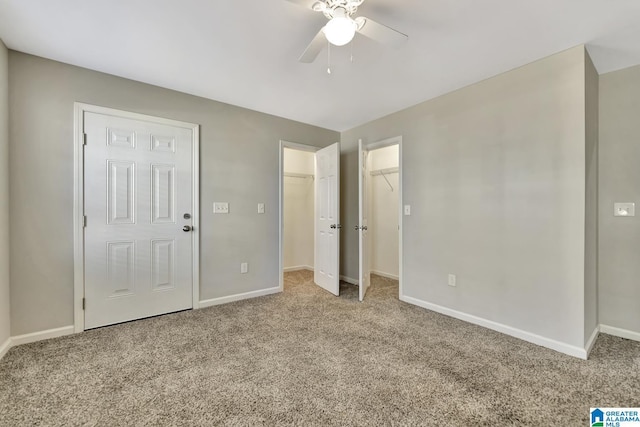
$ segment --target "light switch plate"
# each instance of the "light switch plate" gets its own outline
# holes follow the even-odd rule
[[[614,203],[614,216],[618,216],[631,217],[635,216],[635,203]]]
[[[404,215],[406,216],[410,216],[411,214],[411,206],[409,205],[404,205]]]
[[[263,203],[258,203],[258,214],[264,214],[265,212],[265,204]]]
[[[229,206],[228,202],[214,202],[213,205],[213,213],[216,214],[228,214],[229,212]]]

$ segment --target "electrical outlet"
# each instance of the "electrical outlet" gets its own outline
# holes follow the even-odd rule
[[[226,202],[214,202],[213,205],[213,213],[216,214],[228,214],[229,212],[229,204]]]
[[[263,203],[258,203],[258,214],[264,214],[265,212],[265,204]]]
[[[242,264],[241,262],[240,270],[241,274],[249,273],[248,272],[248,263],[244,262]]]
[[[448,285],[454,287],[456,286],[456,276],[453,274],[449,274],[448,277]]]

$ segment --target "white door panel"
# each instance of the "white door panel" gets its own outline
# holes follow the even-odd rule
[[[316,152],[315,197],[316,218],[315,223],[315,255],[314,280],[316,284],[335,295],[339,295],[339,237],[340,233],[339,214],[339,165],[340,147],[337,143]]]
[[[84,232],[85,246],[85,329],[191,308],[193,283],[192,271],[193,263],[192,233],[183,231],[183,226],[192,224],[191,220],[183,218],[185,213],[193,216],[193,148],[191,129],[86,112],[84,118],[84,132],[88,135],[84,161],[85,213],[88,222]]]
[[[362,140],[359,140],[359,183],[358,181],[359,189],[359,259],[359,300],[362,302],[370,285],[370,244],[368,225],[369,227],[370,195],[370,185],[369,181],[370,161],[369,151],[363,148]]]

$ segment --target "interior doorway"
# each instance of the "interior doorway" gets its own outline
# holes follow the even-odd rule
[[[280,224],[279,229],[280,255],[279,259],[280,278],[279,285],[281,292],[284,288],[284,273],[304,269],[313,271],[315,284],[337,296],[339,292],[339,243],[341,226],[339,221],[340,145],[336,143],[323,148],[282,141],[280,147]]]
[[[283,271],[288,272],[302,270],[314,271],[314,207],[315,191],[314,187],[315,175],[314,165],[315,153],[287,147],[284,151],[283,190]]]
[[[359,223],[358,227],[359,235],[359,300],[363,301],[371,282],[371,274],[382,276],[399,282],[399,294],[402,295],[402,195],[401,136],[369,144],[359,141]]]
[[[75,103],[75,138],[74,257],[75,280],[74,285],[74,327],[76,332],[137,319],[198,307],[199,294],[198,159],[198,125],[85,104]]]

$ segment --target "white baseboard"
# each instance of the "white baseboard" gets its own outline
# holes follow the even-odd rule
[[[399,276],[388,273],[383,272],[374,270],[371,270],[370,273],[373,274],[383,277],[388,278],[394,280],[399,280]]]
[[[314,271],[314,267],[305,265],[303,265],[299,266],[287,267],[283,268],[283,272],[291,272],[303,270]]]
[[[598,325],[594,330],[585,345],[586,355],[587,353],[587,359],[596,341],[600,331],[600,325]]]
[[[31,333],[17,336],[13,336],[11,339],[11,347],[23,344],[31,343],[39,341],[74,334],[74,325]]]
[[[403,295],[401,295],[400,300],[438,313],[452,317],[521,339],[525,341],[551,349],[568,355],[587,360],[587,353],[586,349],[561,342],[538,335],[489,320],[424,301]]]
[[[600,332],[603,333],[615,336],[632,340],[636,341],[640,341],[640,333],[633,331],[615,327],[610,326],[601,324],[600,327]]]
[[[360,282],[356,279],[351,278],[347,276],[340,275],[340,280],[344,281],[353,285],[358,285],[359,283]]]
[[[9,337],[4,343],[0,345],[0,360],[4,357],[11,347],[11,338]]]
[[[63,336],[74,334],[74,326],[63,327],[16,336],[8,338],[4,344],[0,345],[0,360],[4,357],[10,348],[20,345]]]
[[[265,289],[243,293],[222,297],[205,300],[201,300],[199,304],[199,308],[204,308],[228,303],[243,300],[272,294],[281,292],[280,287],[274,287]]]

